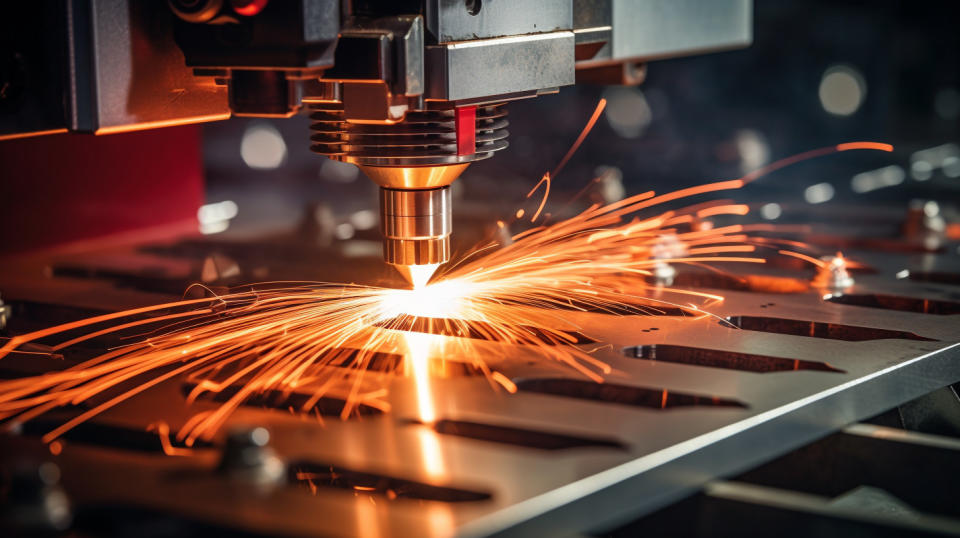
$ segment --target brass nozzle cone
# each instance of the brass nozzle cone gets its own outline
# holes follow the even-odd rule
[[[469,163],[451,165],[437,166],[395,167],[358,166],[362,171],[376,183],[382,187],[393,189],[431,189],[450,185],[465,170]]]

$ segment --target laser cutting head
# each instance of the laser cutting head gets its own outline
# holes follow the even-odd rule
[[[385,262],[396,265],[436,265],[444,263],[450,259],[450,235],[452,226],[450,188],[446,186],[427,190],[400,190],[381,188],[380,193],[381,228],[383,235],[383,253]]]
[[[312,149],[333,159],[355,164],[380,187],[380,212],[384,260],[398,267],[435,266],[449,261],[452,224],[450,186],[472,162],[490,157],[493,153],[507,147],[506,109],[500,104],[408,112],[402,121],[376,124],[351,121],[342,107],[335,103],[314,104]],[[405,275],[411,271],[400,269]]]
[[[147,3],[121,0],[94,3],[81,14],[65,13],[58,20],[69,26],[70,48],[89,52],[96,61],[73,54],[64,65],[67,94],[53,101],[71,103],[66,127],[73,132],[113,132],[211,120],[230,116],[289,117],[307,109],[311,110],[313,151],[360,167],[383,188],[381,202],[385,260],[398,266],[424,266],[449,259],[450,203],[448,187],[470,162],[487,158],[507,145],[505,102],[536,97],[579,82],[634,85],[642,82],[645,61],[747,45],[751,35],[751,0],[688,0],[664,10],[658,3],[554,0],[526,0],[519,2],[440,0],[327,0],[277,1],[171,0]],[[47,116],[25,124],[20,116],[35,113],[14,108],[16,120],[8,125],[33,125],[51,133]],[[106,24],[116,32],[94,31]]]
[[[467,168],[467,163],[453,165],[410,167],[386,167],[360,166],[364,173],[380,186],[380,220],[383,237],[383,255],[386,262],[396,266],[412,284],[416,279],[409,268],[413,266],[435,267],[448,261],[450,257],[450,236],[452,228],[452,208],[449,184]],[[428,280],[432,270],[425,273]],[[426,271],[417,271],[420,275]]]

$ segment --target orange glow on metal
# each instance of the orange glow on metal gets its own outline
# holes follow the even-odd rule
[[[417,437],[419,442],[422,462],[427,473],[432,478],[438,478],[443,477],[446,473],[446,465],[440,445],[437,433],[431,428],[425,426],[417,428]]]
[[[370,502],[365,499],[358,499],[354,504],[355,513],[354,513],[357,535],[372,538],[379,538],[382,536],[381,529],[381,520],[378,516],[378,512],[376,504]]]
[[[186,117],[165,120],[149,121],[140,123],[102,127],[96,131],[95,135],[103,135],[137,131],[175,126],[218,121],[229,119],[231,116],[230,112]]]
[[[432,339],[431,335],[411,332],[406,332],[403,336],[406,342],[409,353],[406,358],[411,364],[416,394],[418,417],[420,421],[426,424],[433,424],[436,420],[436,413],[430,386],[430,375],[429,368]]]

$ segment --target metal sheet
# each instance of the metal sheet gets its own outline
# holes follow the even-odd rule
[[[491,495],[488,500],[457,502],[396,499],[320,485],[314,493],[292,484],[268,491],[227,480],[214,472],[218,452],[206,448],[187,458],[174,458],[68,442],[59,459],[68,493],[79,503],[137,504],[219,525],[271,534],[416,536],[467,535],[550,535],[601,530],[658,509],[715,479],[737,473],[815,439],[960,379],[960,340],[957,317],[838,304],[823,300],[823,293],[813,288],[805,292],[778,294],[722,290],[725,300],[709,310],[717,316],[760,316],[911,332],[925,338],[852,341],[729,328],[714,318],[694,320],[668,316],[618,316],[581,312],[562,312],[563,319],[600,342],[583,346],[615,369],[606,383],[741,402],[745,407],[698,405],[663,409],[523,391],[513,394],[494,391],[482,376],[432,379],[430,390],[438,419],[549,433],[604,442],[554,450],[441,433],[418,422],[417,389],[413,380],[399,375],[388,380],[390,412],[343,422],[329,418],[322,424],[276,409],[243,408],[230,419],[227,427],[261,423],[271,429],[276,452],[289,463],[316,462],[389,477]],[[631,358],[621,351],[626,346],[669,344],[830,364],[833,370],[752,371]],[[195,412],[214,408],[208,401],[185,407],[182,381],[172,380],[95,418],[98,423],[120,425],[142,432],[146,424],[164,419],[175,430]],[[858,275],[853,294],[879,293],[956,301],[956,287],[894,278],[895,273],[918,262],[906,255],[850,251],[847,255],[877,268],[877,275]],[[582,380],[577,374],[540,359],[526,347],[479,340],[465,351],[452,351],[449,358],[483,359],[516,382],[538,378]],[[4,299],[17,300],[25,293],[37,301],[92,294],[100,300],[117,295],[115,288],[67,279],[49,279],[39,288],[24,287],[4,274]],[[6,437],[0,445],[4,458],[45,450],[35,437]],[[929,255],[944,272],[960,269],[956,254]]]

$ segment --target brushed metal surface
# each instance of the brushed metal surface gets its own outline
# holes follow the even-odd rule
[[[558,31],[572,29],[572,6],[570,0],[525,0],[521,2],[505,2],[491,1],[474,3],[474,15],[468,8],[463,0],[430,0],[425,3],[427,28],[436,38],[439,43]]]
[[[651,0],[647,1],[621,0],[577,0],[574,8],[591,12],[591,16],[575,16],[576,28],[579,34],[589,34],[592,29],[601,32],[610,24],[610,42],[604,46],[589,60],[579,62],[579,67],[626,60],[652,60],[747,46],[752,42],[752,0]],[[608,16],[598,16],[595,12],[610,11]]]
[[[171,14],[165,3],[129,2],[122,0],[91,0],[67,3],[73,28],[85,28],[83,33],[71,32],[69,42],[69,77],[70,129],[84,132],[109,133],[230,118],[226,87],[216,85],[211,77],[195,77],[191,68],[186,66],[182,53],[173,41]]]
[[[574,35],[571,30],[546,33],[458,42],[426,47],[425,62],[427,84],[426,99],[462,100],[524,92],[569,85],[575,83],[574,52]]]
[[[432,397],[438,419],[545,433],[598,441],[552,450],[442,432],[417,422],[418,410],[414,380],[401,376],[385,376],[391,412],[342,421],[330,417],[321,423],[277,409],[242,407],[227,426],[266,425],[272,432],[275,452],[290,465],[307,462],[488,495],[489,499],[458,502],[396,498],[322,486],[314,492],[291,484],[267,491],[234,482],[214,473],[220,450],[207,447],[188,457],[169,457],[69,442],[56,460],[63,470],[64,486],[77,504],[143,505],[219,525],[271,534],[415,536],[545,535],[602,530],[653,511],[713,481],[742,471],[851,424],[960,379],[960,334],[957,316],[890,310],[825,302],[823,291],[814,288],[796,294],[719,290],[727,299],[709,309],[716,317],[695,320],[674,316],[624,316],[566,311],[558,313],[565,323],[598,341],[580,346],[614,367],[607,384],[741,402],[740,406],[684,405],[664,409],[522,390],[524,379],[583,380],[576,373],[540,358],[528,348],[474,339],[468,357],[453,346],[448,359],[469,361],[480,358],[522,386],[516,395],[493,390],[483,375],[431,379]],[[853,251],[844,253],[877,269],[877,274],[857,274],[853,294],[877,293],[956,301],[956,286],[894,278],[899,270],[936,266],[940,271],[960,271],[960,259],[954,254],[907,255]],[[832,369],[758,372],[631,358],[622,349],[643,345],[677,345],[830,364]],[[195,413],[216,405],[204,400],[185,407],[181,379],[162,384],[96,418],[96,422],[140,430],[161,419],[175,429]],[[927,339],[873,339],[854,341],[736,329],[717,320],[736,316],[758,316],[910,332]],[[45,451],[36,437],[5,437],[0,446],[4,459]],[[16,301],[19,291],[11,285],[4,297]]]

